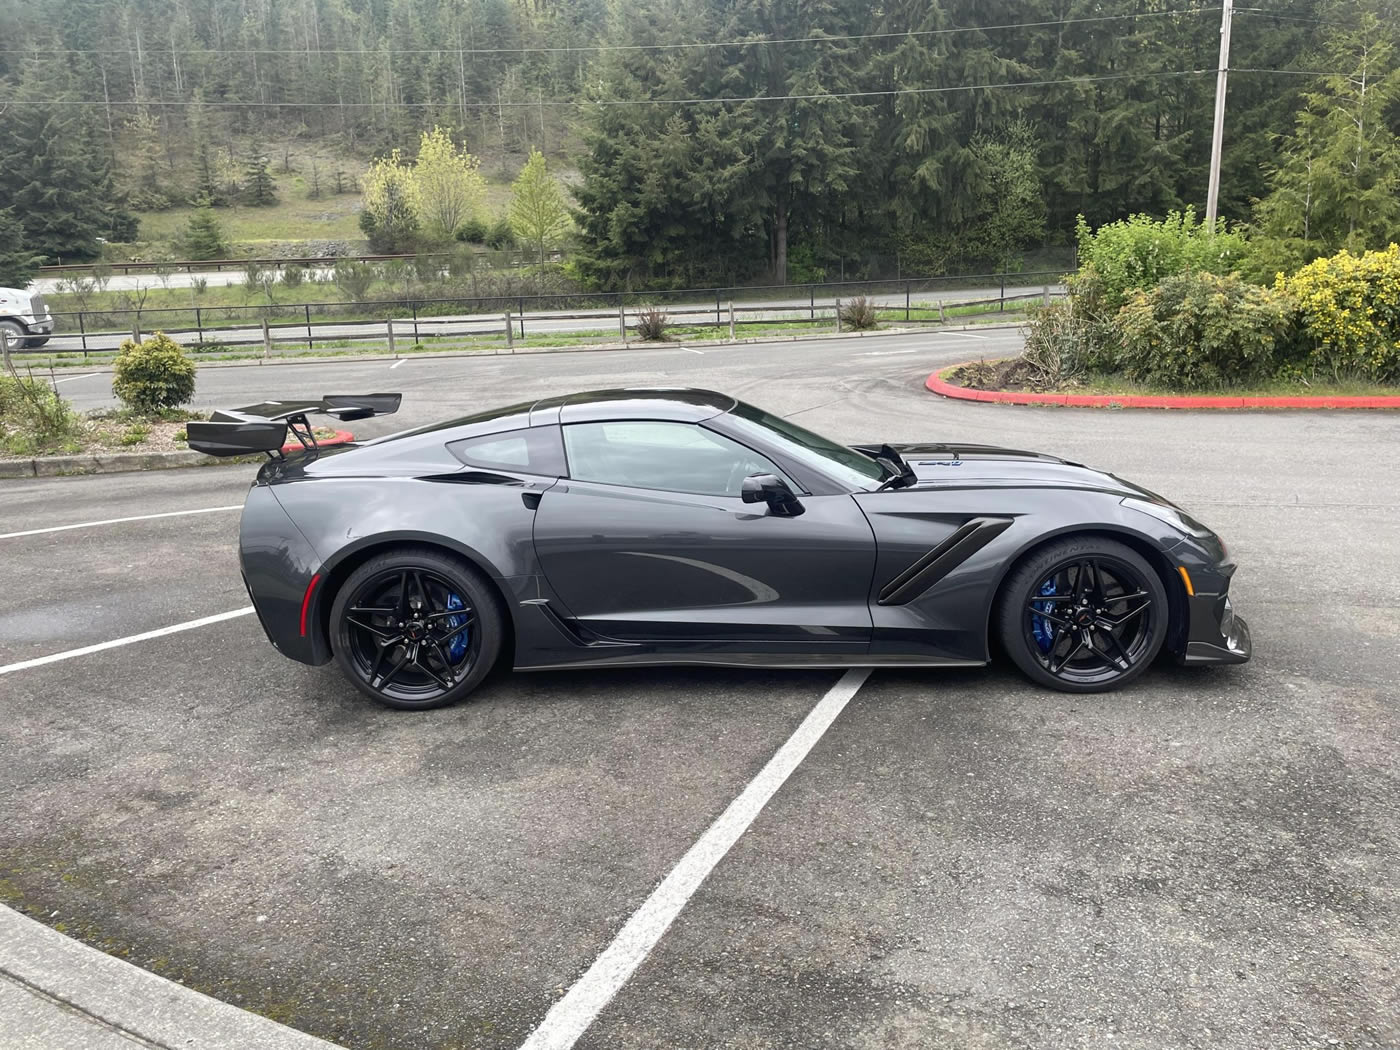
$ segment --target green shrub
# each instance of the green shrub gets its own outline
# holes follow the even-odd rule
[[[1335,255],[1313,261],[1288,278],[1280,275],[1275,288],[1292,298],[1298,311],[1300,352],[1304,356],[1298,365],[1305,371],[1322,371],[1333,379],[1351,376],[1387,382],[1400,380],[1400,247],[1393,243],[1384,251],[1369,251],[1357,257],[1344,249]]]
[[[484,244],[490,232],[486,223],[478,218],[471,218],[462,223],[455,232],[454,236],[456,241],[472,244]]]
[[[1075,314],[1072,301],[1060,301],[1033,309],[1026,333],[1022,355],[1030,383],[1038,389],[1051,388],[1073,383],[1085,375],[1099,356],[1103,343],[1095,328]]]
[[[872,330],[879,326],[876,304],[865,296],[856,296],[842,303],[839,310],[839,319],[842,328],[846,330]]]
[[[1081,214],[1076,225],[1080,268],[1091,268],[1099,281],[1103,307],[1111,312],[1126,302],[1134,291],[1150,289],[1172,275],[1196,271],[1226,275],[1244,265],[1249,255],[1249,243],[1241,232],[1228,230],[1221,222],[1213,236],[1205,225],[1196,221],[1194,209],[1188,207],[1184,212],[1172,212],[1162,221],[1141,214],[1103,225],[1092,233]]]
[[[0,374],[0,449],[11,455],[31,455],[52,452],[76,451],[80,447],[85,427],[84,421],[46,382],[29,377],[21,378]]]
[[[306,272],[302,266],[297,264],[290,264],[283,268],[281,275],[281,282],[285,287],[294,288],[301,286],[305,280]]]
[[[163,333],[159,332],[138,344],[128,339],[122,343],[114,362],[113,391],[120,400],[134,411],[141,413],[157,413],[189,402],[194,395],[196,366],[181,346]]]
[[[486,237],[486,244],[491,248],[498,250],[510,249],[516,247],[516,239],[515,234],[507,218],[501,216],[490,228]]]
[[[150,426],[140,422],[129,425],[119,439],[121,446],[132,446],[143,443],[150,437]]]
[[[1168,277],[1151,291],[1137,292],[1115,317],[1113,327],[1120,370],[1130,379],[1182,389],[1199,389],[1240,384],[1273,376],[1282,364],[1293,332],[1293,307],[1285,293],[1244,282],[1240,277],[1194,272]]]
[[[341,261],[336,264],[333,271],[333,282],[352,301],[359,302],[365,299],[377,276],[376,270],[370,264],[350,261]]]

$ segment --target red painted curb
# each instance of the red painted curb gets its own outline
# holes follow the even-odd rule
[[[317,448],[331,447],[351,442],[355,439],[350,432],[342,430],[336,430],[333,437],[317,440]],[[299,443],[286,443],[281,450],[283,454],[302,451],[303,446]]]
[[[979,402],[1024,405],[1056,405],[1072,407],[1099,407],[1189,409],[1232,409],[1255,408],[1309,409],[1400,409],[1400,396],[1319,396],[1277,397],[1133,395],[1075,395],[1071,394],[981,390],[958,386],[942,378],[943,373],[963,366],[954,365],[932,373],[924,384],[929,391],[949,398]]]

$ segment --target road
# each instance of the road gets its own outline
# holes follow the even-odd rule
[[[419,339],[491,335],[504,335],[503,315],[462,314],[421,319],[414,325],[404,307],[385,307],[384,312],[396,315],[395,338],[408,346]],[[591,311],[558,310],[527,313],[524,321],[526,337],[584,332],[618,334],[619,322],[616,311],[596,311],[596,316],[585,318],[567,316]],[[815,315],[832,318],[834,299],[812,301],[809,297],[778,297],[738,303],[738,321],[769,320]],[[370,322],[314,323],[313,342],[321,344],[349,341],[370,341],[387,345],[385,320]],[[231,345],[261,345],[261,323],[198,331],[191,327],[170,328],[166,333],[186,345],[203,340]],[[128,335],[123,333],[77,335],[61,330],[40,352],[114,351]],[[675,324],[727,321],[727,302],[718,308],[716,302],[663,303]],[[1004,292],[999,286],[913,294],[913,303],[962,302],[995,299]],[[306,349],[308,332],[304,325],[291,325],[273,330],[273,338],[286,343],[286,349]],[[903,307],[907,298],[903,291],[869,296],[880,305]],[[154,330],[161,324],[159,312],[146,314],[141,323],[144,331]],[[1005,288],[1006,295],[1033,294],[1036,289]],[[298,306],[282,304],[283,313],[294,313]],[[629,326],[636,324],[634,309],[629,308]],[[1052,294],[1062,293],[1063,285],[1050,285]],[[74,327],[60,318],[60,327]]]
[[[976,671],[874,672],[687,902],[657,945],[575,1045],[585,1050],[994,1047],[998,1050],[1352,1048],[1400,1046],[1400,680],[1400,443],[1392,416],[1366,413],[1193,413],[1022,408],[943,401],[919,385],[933,366],[1014,349],[1014,331],[724,347],[205,369],[198,378],[201,406],[359,390],[403,390],[402,414],[352,425],[366,435],[577,388],[691,384],[726,390],[843,440],[964,439],[1036,448],[1111,470],[1170,496],[1221,532],[1241,566],[1232,593],[1254,631],[1257,658],[1243,668],[1154,669],[1125,692],[1097,697],[1042,692],[1000,664]],[[513,1050],[524,1040],[839,679],[835,673],[666,670],[494,676],[472,704],[413,716],[377,709],[326,669],[281,660],[246,616],[0,676],[0,899],[141,965],[357,1050]],[[237,512],[219,511],[0,539],[0,666],[245,607],[236,561]],[[3,483],[0,533],[241,504],[250,466]],[[103,404],[105,376],[65,384],[82,406]]]

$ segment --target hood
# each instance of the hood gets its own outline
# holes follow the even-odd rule
[[[1117,493],[1166,504],[1166,500],[1146,489],[1105,472],[1046,454],[987,445],[960,443],[892,445],[905,459],[918,478],[918,484],[964,484],[1078,488]]]

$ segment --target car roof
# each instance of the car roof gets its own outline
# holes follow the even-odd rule
[[[619,388],[581,392],[542,399],[531,406],[529,416],[530,424],[572,423],[618,419],[654,419],[687,422],[698,422],[731,411],[738,402],[731,396],[713,391],[689,388]]]

